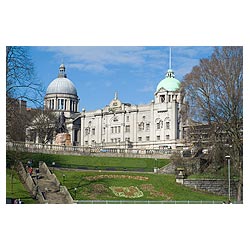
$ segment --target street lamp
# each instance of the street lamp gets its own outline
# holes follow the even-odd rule
[[[54,173],[55,163],[55,162],[52,162],[52,170]]]
[[[232,158],[228,155],[224,157],[227,159],[228,167],[228,202],[230,202],[230,158]]]
[[[76,195],[77,189],[75,186],[74,190],[75,194],[75,198],[76,200]]]

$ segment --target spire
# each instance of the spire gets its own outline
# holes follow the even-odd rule
[[[114,100],[117,100],[118,98],[118,93],[116,91],[115,94]]]
[[[170,70],[172,66],[171,65],[171,46],[169,49],[169,68]]]
[[[166,74],[166,77],[170,78],[174,78],[175,77],[174,72],[171,68],[172,68],[172,58],[171,51],[171,47],[169,47],[169,68]]]

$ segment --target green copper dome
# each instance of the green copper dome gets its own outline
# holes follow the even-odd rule
[[[157,87],[157,90],[155,91],[161,90],[159,89],[163,88],[167,91],[175,91],[179,89],[180,87],[180,81],[174,78],[174,73],[170,68],[167,73],[165,78],[162,80],[160,82]]]

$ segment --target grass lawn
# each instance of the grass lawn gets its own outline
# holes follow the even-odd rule
[[[137,173],[129,173],[107,172],[77,171],[55,170],[55,174],[62,184],[66,186],[74,199],[79,200],[136,200],[140,201],[144,200],[155,201],[167,200],[186,201],[222,201],[226,199],[226,197],[196,191],[176,183],[174,175],[165,175]]]
[[[16,171],[13,170],[13,179],[11,174],[12,170],[8,168],[6,170],[6,197],[8,198],[19,199],[19,197],[24,204],[30,204],[37,203],[37,201],[33,199],[20,181],[17,175]]]
[[[28,160],[33,159],[34,165],[38,166],[38,161],[44,161],[49,168],[52,164],[54,162],[62,167],[73,168],[79,168],[91,170],[123,170],[136,171],[153,172],[154,166],[159,168],[165,166],[171,161],[167,159],[160,159],[138,158],[109,157],[82,156],[68,155],[49,154],[33,153],[20,153],[20,158],[25,164]],[[7,163],[13,159],[12,152],[8,150],[7,155]]]

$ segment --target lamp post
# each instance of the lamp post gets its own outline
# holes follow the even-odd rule
[[[228,202],[230,202],[230,157],[228,154],[226,157],[228,165]]]
[[[75,194],[75,198],[76,200],[76,195],[77,189],[75,186],[74,190]]]
[[[52,162],[52,170],[54,173],[55,163],[55,162]]]

